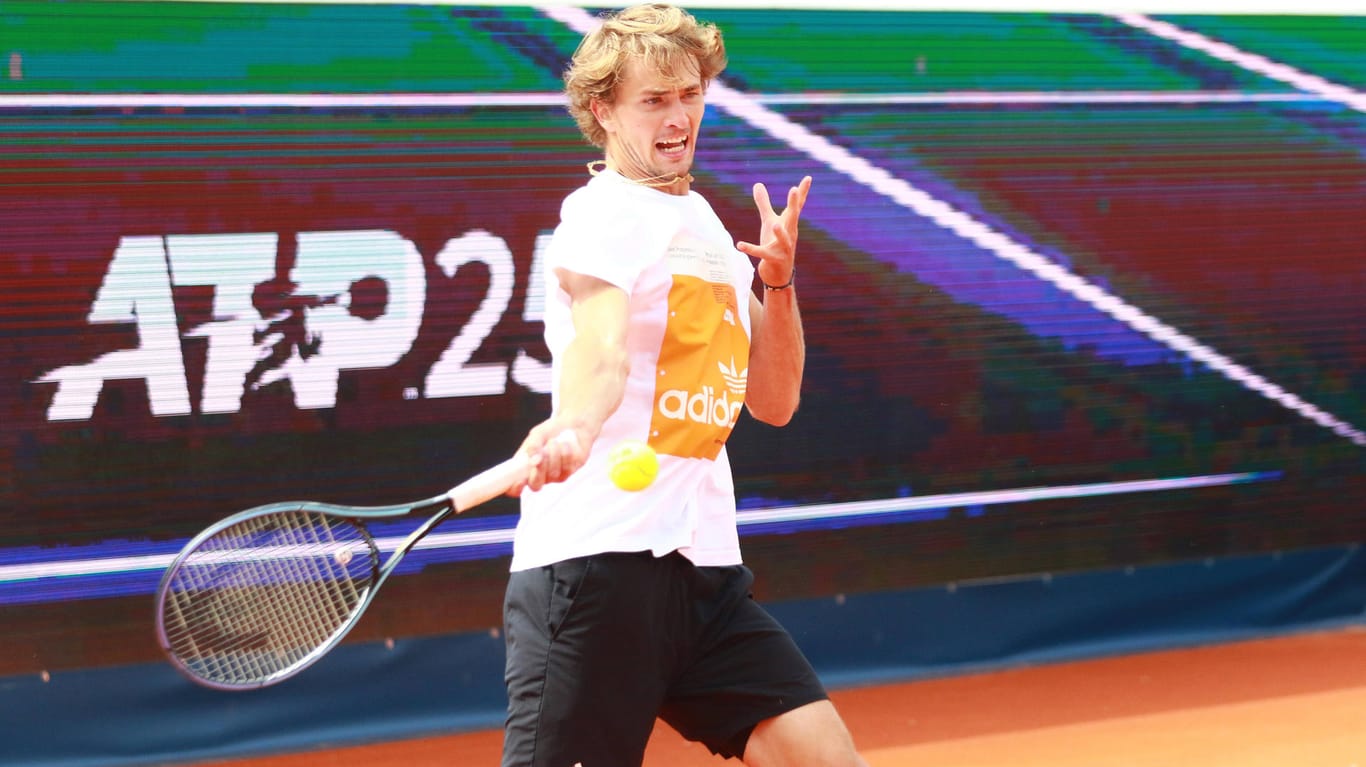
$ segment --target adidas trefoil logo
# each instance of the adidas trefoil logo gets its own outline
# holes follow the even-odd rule
[[[747,380],[748,368],[737,372],[733,356],[729,366],[721,362],[717,363],[728,390],[737,397],[743,398],[747,390]]]

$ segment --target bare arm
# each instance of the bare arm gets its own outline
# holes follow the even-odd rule
[[[752,341],[746,405],[752,417],[775,426],[785,426],[798,409],[805,356],[803,332],[794,291],[789,288],[780,298],[770,291],[762,304],[756,296],[750,295],[750,313],[754,337]]]
[[[600,279],[559,269],[557,273],[562,288],[569,294],[575,335],[565,351],[561,368],[556,411],[549,418],[531,430],[522,447],[532,459],[532,468],[524,485],[534,490],[549,482],[563,481],[586,462],[589,448],[600,432],[604,422],[617,408],[623,399],[629,367],[626,345],[628,297],[624,291]],[[554,439],[566,430],[571,430],[577,439],[569,442]]]
[[[805,177],[799,185],[789,190],[786,207],[782,214],[776,213],[771,205],[766,188],[760,183],[754,186],[754,198],[761,217],[760,245],[743,242],[737,243],[737,249],[761,260],[757,268],[760,279],[766,286],[787,286],[776,290],[765,288],[763,303],[751,294],[749,306],[752,338],[746,401],[748,410],[758,420],[777,426],[788,424],[799,404],[805,357],[804,335],[793,281],[799,218],[811,185],[811,177]]]

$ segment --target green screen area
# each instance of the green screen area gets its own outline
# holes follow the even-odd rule
[[[1343,85],[1359,89],[1366,85],[1366,16],[1207,16],[1182,15],[1162,17],[1167,21],[1249,51],[1254,51],[1272,60]]]
[[[556,91],[561,87],[557,74],[577,43],[578,35],[530,7],[150,2],[11,2],[0,21],[8,67],[0,92],[156,93],[323,93]],[[745,45],[731,45],[729,78],[754,91],[930,92],[968,90],[1196,90],[1212,86],[1254,91],[1285,91],[1286,85],[1172,45],[1154,57],[1151,39],[1114,19],[1098,14],[799,11],[706,10],[697,14]],[[1361,85],[1363,17],[1179,17],[1178,22],[1226,35],[1349,84]]]
[[[439,6],[194,3],[92,3],[6,2],[0,30],[10,54],[10,76],[0,81],[0,92],[164,92],[187,93],[277,92],[352,92],[553,91],[561,87],[558,78],[523,52],[525,26],[558,27],[529,9],[465,8]]]

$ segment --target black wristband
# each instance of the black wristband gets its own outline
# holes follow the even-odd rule
[[[780,286],[776,286],[770,285],[763,281],[761,276],[760,281],[764,288],[769,291],[779,291],[787,289],[792,285],[795,278],[795,265],[794,265],[790,274],[789,279],[786,283]]]

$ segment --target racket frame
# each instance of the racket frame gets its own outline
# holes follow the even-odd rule
[[[354,506],[311,501],[279,502],[262,505],[233,514],[213,524],[192,538],[174,558],[163,575],[156,593],[155,624],[158,643],[175,669],[195,683],[214,689],[233,691],[257,689],[284,681],[311,666],[339,644],[356,625],[385,581],[411,549],[434,528],[448,518],[505,493],[527,472],[528,458],[520,454],[471,478],[442,494],[413,503],[378,506]],[[372,547],[376,544],[363,522],[404,516],[425,511],[436,512],[410,533],[382,564],[375,567],[372,583],[347,617],[326,640],[291,664],[264,678],[233,682],[211,679],[197,673],[173,651],[166,625],[166,606],[171,586],[182,566],[203,543],[227,528],[255,518],[286,512],[311,512],[350,519],[357,522]]]

